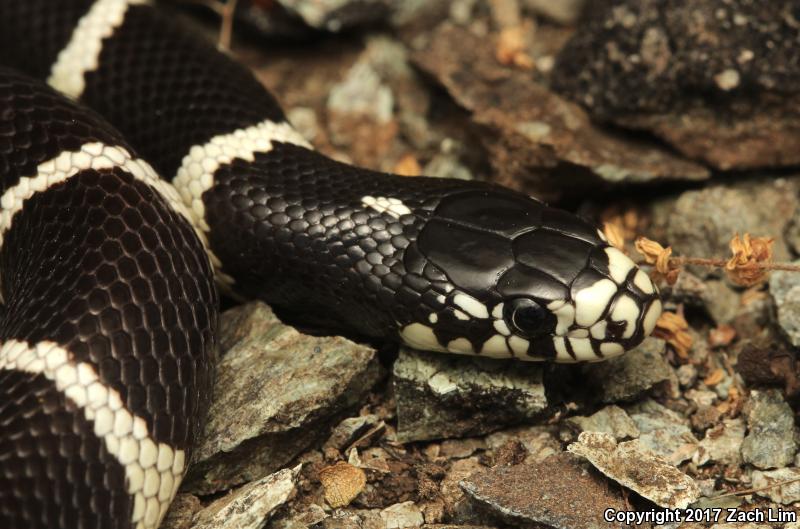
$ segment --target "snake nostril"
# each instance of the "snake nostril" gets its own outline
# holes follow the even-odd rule
[[[621,339],[626,329],[627,325],[626,321],[614,321],[612,320],[607,323],[606,329],[607,337],[615,339]]]

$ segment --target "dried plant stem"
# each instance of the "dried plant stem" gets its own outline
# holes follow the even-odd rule
[[[696,265],[714,268],[721,268],[725,267],[728,261],[724,259],[698,258],[687,257],[676,257],[668,259],[670,266],[678,267],[686,265]],[[756,267],[766,270],[776,270],[800,272],[800,264],[784,263],[761,262],[750,265]]]
[[[221,25],[218,46],[221,50],[226,51],[230,50],[231,39],[232,37],[234,15],[238,0],[227,0],[227,1],[222,8],[221,17]]]
[[[734,496],[749,494],[762,491],[771,489],[794,483],[800,481],[800,478],[794,478],[792,479],[773,483],[764,487],[747,489],[732,492],[713,497],[712,499]]]

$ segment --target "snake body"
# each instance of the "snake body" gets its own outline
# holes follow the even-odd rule
[[[650,279],[590,223],[518,193],[487,183],[389,175],[341,164],[317,153],[287,122],[277,102],[245,68],[142,0],[0,0],[0,222],[0,278],[4,303],[0,355],[0,528],[156,528],[178,487],[207,401],[217,305],[212,275],[222,289],[246,298],[259,298],[314,326],[352,335],[400,342],[431,351],[564,362],[595,361],[624,353],[651,333],[662,307]],[[46,82],[72,101],[17,71]]]

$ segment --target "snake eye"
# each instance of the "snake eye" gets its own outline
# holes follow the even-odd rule
[[[528,298],[517,298],[505,304],[504,313],[504,318],[511,327],[520,333],[528,337],[533,337],[550,332],[555,321],[555,317],[550,311],[543,307],[533,300]]]

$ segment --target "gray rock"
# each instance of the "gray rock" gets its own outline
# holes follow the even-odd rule
[[[639,439],[640,445],[675,465],[692,458],[698,445],[698,441],[693,434],[686,418],[663,406],[654,400],[649,399],[625,408],[640,432]]]
[[[191,529],[195,514],[203,508],[200,499],[191,494],[178,493],[171,504],[167,513],[159,528],[162,529]]]
[[[394,365],[394,388],[398,416],[397,439],[402,442],[452,437],[472,436],[493,431],[503,426],[537,418],[546,410],[548,405],[542,380],[542,367],[533,363],[498,361],[490,359],[427,353],[401,348],[400,355]]]
[[[222,490],[264,476],[285,464],[325,433],[330,422],[336,420],[338,414],[359,403],[379,377],[379,366],[373,360],[374,350],[337,337],[311,337],[281,323],[265,304],[256,302],[234,308],[221,315],[220,342],[224,352],[216,370],[216,379],[208,421],[184,486],[185,490],[206,494]]]
[[[618,525],[604,521],[602,513],[604,509],[625,510],[625,502],[621,495],[595,474],[588,471],[584,463],[571,454],[559,453],[535,465],[500,466],[477,472],[461,482],[461,487],[476,506],[515,527],[542,527],[538,524],[558,529],[589,529],[618,527]]]
[[[292,469],[284,469],[273,474],[248,484],[213,502],[196,514],[191,529],[260,529],[264,527],[271,513],[286,502],[295,491],[296,484],[300,469],[300,465]]]
[[[800,274],[786,271],[776,271],[770,274],[769,285],[769,290],[776,306],[778,323],[794,347],[800,346]],[[800,261],[794,261],[794,264],[800,264]]]
[[[791,464],[798,449],[797,436],[792,409],[778,390],[771,389],[764,391],[751,391],[750,397],[743,410],[746,416],[748,433],[742,444],[742,455],[743,461],[761,469],[767,469],[784,467]]]
[[[770,181],[759,180],[732,184],[721,184],[709,186],[702,189],[686,191],[679,196],[667,218],[667,242],[679,251],[681,255],[703,257],[726,257],[730,254],[729,243],[732,236],[736,233],[742,234],[748,232],[755,236],[768,236],[776,238],[773,248],[776,261],[788,259],[788,251],[781,237],[788,220],[797,208],[797,183],[791,180],[777,179]],[[709,269],[695,268],[691,270],[702,277],[709,275]]]
[[[555,2],[551,0],[522,0],[521,3],[524,8],[534,13],[545,17],[561,24],[570,25],[575,23],[578,19],[586,3],[586,0],[560,0]]]
[[[588,417],[579,416],[567,418],[562,424],[573,432],[575,439],[582,431],[591,431],[607,433],[611,435],[618,441],[639,437],[640,433],[635,423],[622,408],[612,405],[604,408],[592,415]]]
[[[699,442],[698,450],[692,461],[699,466],[711,463],[719,463],[736,467],[740,465],[742,460],[741,451],[745,433],[745,425],[743,420],[739,418],[725,419],[723,423],[707,431],[703,440]]]
[[[597,120],[610,120],[633,128],[650,130],[686,155],[720,169],[737,169],[797,165],[800,161],[800,105],[800,60],[796,51],[799,15],[792,1],[758,2],[750,0],[729,0],[721,4],[718,0],[599,0],[592,3],[582,25],[561,52],[554,75],[554,83],[559,90],[588,107]]]
[[[380,515],[384,522],[386,529],[403,529],[413,527],[418,527],[422,525],[424,521],[423,514],[417,505],[411,501],[407,501],[389,506],[381,511]]]
[[[724,281],[710,278],[701,279],[687,270],[683,270],[679,275],[676,283],[670,289],[670,298],[677,303],[683,303],[704,309],[713,319],[717,323],[728,323],[736,316],[740,306],[740,294],[727,285]]]
[[[388,19],[391,9],[396,2],[391,0],[279,0],[280,4],[288,10],[302,18],[305,23],[315,28],[333,32],[338,32],[348,28],[369,24]]]
[[[800,502],[800,469],[793,467],[789,467],[768,471],[754,470],[752,473],[752,486],[756,491],[757,495],[767,498],[776,503],[783,504],[791,504]]]
[[[579,435],[578,442],[568,446],[568,451],[586,458],[599,470],[607,476],[660,506],[667,508],[685,508],[699,498],[700,490],[696,483],[688,476],[659,457],[654,455],[641,445],[638,439],[617,444],[611,435],[597,432],[585,432]]]
[[[685,388],[692,387],[696,381],[698,376],[697,368],[691,364],[685,364],[678,367],[675,372],[680,385]]]
[[[631,400],[639,396],[656,385],[670,379],[672,375],[672,369],[664,359],[666,344],[663,340],[651,337],[645,340],[641,345],[624,355],[597,364],[587,364],[582,367],[588,378],[596,383],[597,387],[596,395],[602,402],[609,403]]]
[[[563,451],[562,445],[555,435],[554,427],[546,425],[535,425],[533,426],[522,426],[511,428],[506,428],[486,436],[485,440],[488,447],[495,453],[510,443],[515,442],[521,443],[527,453],[524,462],[528,464],[539,463],[552,455]]]
[[[554,93],[542,84],[533,81],[529,72],[512,70],[498,65],[492,46],[486,46],[486,40],[465,29],[444,23],[434,32],[426,46],[412,55],[413,61],[443,85],[459,105],[471,112],[471,119],[481,130],[480,138],[488,149],[496,181],[548,198],[564,192],[562,168],[566,165],[575,168],[569,182],[576,188],[590,188],[588,184],[602,181],[614,184],[672,179],[699,180],[709,178],[705,168],[675,156],[657,146],[639,142],[628,141],[593,124],[584,110]]]
[[[385,425],[377,415],[371,414],[362,416],[347,418],[338,424],[332,431],[330,436],[323,446],[324,449],[334,449],[342,452],[363,435],[376,428],[381,431],[385,430]]]

